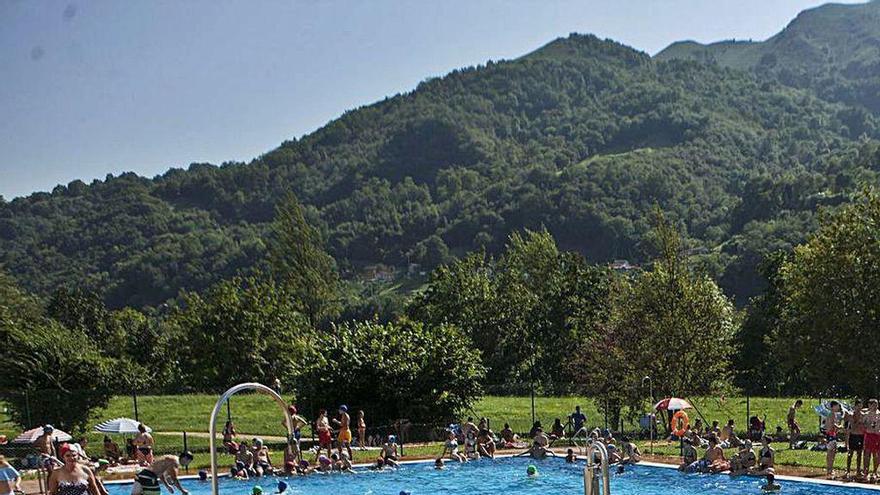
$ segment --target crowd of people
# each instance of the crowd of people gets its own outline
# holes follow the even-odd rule
[[[240,440],[231,419],[223,428],[223,446],[235,458],[229,472],[232,477],[243,479],[268,475],[309,475],[315,473],[352,472],[353,448],[377,450],[377,455],[369,469],[378,470],[398,467],[400,447],[395,434],[368,437],[364,411],[357,411],[353,420],[346,405],[340,405],[332,416],[323,408],[311,426],[316,438],[315,444],[305,453],[301,447],[301,429],[310,424],[292,404],[289,409],[293,434],[286,445],[281,462],[276,464],[268,447],[262,439]],[[89,459],[85,452],[86,439],[58,446],[52,439],[54,429],[48,424],[34,443],[48,472],[48,486],[50,495],[108,495],[97,473],[111,465],[133,463],[140,466],[132,491],[132,495],[159,495],[162,484],[171,492],[177,489],[186,494],[178,479],[178,469],[192,461],[192,454],[154,456],[154,439],[141,423],[137,436],[126,442],[125,453],[108,435],[103,438],[103,459]],[[611,431],[587,428],[587,416],[577,406],[565,423],[557,417],[547,433],[539,420],[534,423],[526,438],[520,438],[506,422],[496,435],[485,416],[476,422],[470,417],[445,429],[442,450],[435,459],[435,466],[441,470],[449,460],[462,463],[486,458],[493,459],[500,449],[519,450],[515,455],[541,459],[556,455],[555,442],[583,440],[584,444],[601,443],[607,452],[609,464],[623,467],[641,460],[640,448],[626,436],[616,439]],[[733,419],[722,426],[716,421],[706,428],[698,418],[693,425],[686,425],[681,433],[681,461],[679,469],[686,473],[727,473],[732,476],[748,475],[767,477],[767,489],[775,489],[775,451],[761,421],[752,421],[747,440],[738,437]],[[851,408],[835,400],[825,404],[828,410],[823,416],[818,449],[826,450],[827,476],[834,478],[834,461],[839,450],[847,450],[846,479],[875,482],[880,461],[880,412],[876,398],[863,402],[856,401]],[[804,402],[798,399],[790,407],[786,420],[789,431],[788,440],[790,449],[805,448],[796,414]],[[20,489],[20,474],[0,455],[0,493],[10,494]],[[568,447],[565,462],[574,463],[581,459]],[[777,427],[776,441],[784,441],[782,429]],[[856,475],[850,477],[853,461]]]

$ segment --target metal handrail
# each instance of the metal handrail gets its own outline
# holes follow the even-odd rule
[[[223,403],[236,393],[243,390],[255,390],[268,395],[274,399],[282,409],[285,419],[285,424],[288,433],[287,438],[290,443],[293,438],[293,420],[285,402],[281,396],[274,390],[264,385],[257,383],[241,383],[230,388],[222,395],[215,405],[210,417],[209,432],[209,446],[211,453],[211,463],[212,495],[219,495],[217,466],[216,435],[216,419]]]
[[[585,495],[600,495],[593,492],[593,488],[596,464],[594,458],[594,450],[598,450],[600,461],[599,466],[601,470],[602,480],[602,495],[610,495],[609,457],[607,449],[603,443],[599,441],[592,441],[588,444],[587,451],[587,463],[584,469],[584,483]]]

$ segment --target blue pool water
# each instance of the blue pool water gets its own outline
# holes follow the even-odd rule
[[[558,459],[535,461],[524,459],[503,458],[461,464],[448,462],[446,470],[436,471],[431,463],[407,464],[398,469],[378,472],[360,470],[355,474],[311,475],[307,477],[284,478],[289,484],[287,495],[398,495],[401,490],[409,491],[414,495],[443,494],[492,495],[506,494],[525,495],[563,494],[578,495],[583,494],[582,464],[569,465]],[[611,495],[662,495],[761,494],[762,479],[747,477],[732,478],[727,475],[684,475],[672,469],[643,466],[630,467],[623,475],[612,475]],[[880,491],[781,480],[781,495],[880,495]],[[257,484],[262,485],[265,495],[275,494],[278,478],[267,477],[257,480],[240,481],[223,478],[220,482],[220,492],[224,495],[250,495],[252,487]],[[211,495],[210,483],[190,479],[183,482],[192,495]],[[111,495],[129,495],[130,485],[107,485]],[[529,479],[525,473],[527,465],[533,463],[539,468],[539,477]]]

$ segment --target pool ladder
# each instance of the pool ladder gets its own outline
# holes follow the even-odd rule
[[[220,412],[222,406],[231,396],[240,391],[247,390],[253,390],[270,396],[281,409],[287,433],[288,443],[292,445],[295,441],[293,433],[293,418],[283,398],[274,390],[264,385],[257,383],[241,383],[230,388],[218,399],[210,416],[209,423],[209,447],[211,455],[211,479],[212,495],[219,495],[219,491],[216,438],[216,420]]]
[[[587,463],[584,469],[584,485],[585,495],[610,495],[609,457],[608,452],[604,444],[599,441],[590,441],[587,446]],[[599,458],[599,463],[596,465],[596,453]],[[601,491],[600,488],[600,477],[601,479]]]

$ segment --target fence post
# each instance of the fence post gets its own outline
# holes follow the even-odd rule
[[[133,391],[132,394],[133,402],[134,414],[135,418],[134,419],[139,422],[139,414],[138,409],[137,396],[135,391]]]

